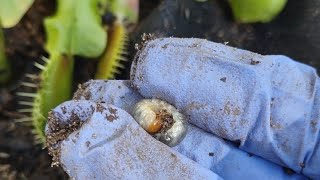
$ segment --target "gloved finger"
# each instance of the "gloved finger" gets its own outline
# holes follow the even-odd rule
[[[142,99],[142,96],[138,93],[132,90],[130,81],[122,80],[107,80],[109,81],[101,80],[91,80],[81,85],[79,85],[78,89],[74,94],[73,100],[88,100],[96,102],[104,102],[108,104],[111,104],[126,110],[128,112],[132,112],[133,106],[135,104]]]
[[[216,173],[224,179],[243,179],[247,178],[252,179],[306,179],[304,176],[293,173],[294,174],[287,174],[282,167],[254,155],[248,155],[248,153],[241,151],[231,143],[224,140],[212,134],[206,132],[190,124],[189,123],[186,137],[178,145],[173,148],[178,151],[178,152],[195,161],[202,166]],[[125,110],[129,113],[132,113],[132,107],[142,98],[136,91],[131,88],[129,81],[125,81],[113,80],[105,82],[100,80],[96,80],[94,81],[89,81],[82,86],[85,88],[81,88],[76,92],[77,96],[77,99],[84,99],[89,94],[91,94],[90,99],[92,101],[98,102],[103,101],[107,103],[113,104]],[[121,90],[114,93],[117,88]],[[127,99],[124,103],[120,100]],[[126,101],[130,98],[132,101]]]
[[[121,109],[114,106],[103,103],[95,103],[91,101],[81,100],[79,101],[71,101],[61,104],[52,111],[48,119],[48,125],[46,129],[49,151],[56,156],[56,162],[59,162],[70,177],[77,179],[196,179],[222,179],[211,171],[202,167],[193,161],[185,157],[154,139],[142,129],[128,113]]]
[[[132,83],[142,96],[149,98],[158,98],[166,101],[175,106],[185,114],[190,116],[190,122],[204,130],[240,144],[240,148],[244,150],[291,169],[315,179],[320,179],[319,165],[320,161],[320,143],[319,132],[320,122],[319,79],[314,68],[295,62],[285,56],[264,56],[246,51],[199,39],[164,38],[147,42],[137,56],[132,66],[131,73]]]
[[[204,167],[210,169],[224,179],[252,179],[267,180],[274,179],[272,180],[297,179],[309,179],[302,175],[292,172],[287,172],[288,170],[278,165],[254,155],[245,152],[239,149],[232,143],[224,140],[218,137],[190,124],[188,127],[188,132],[185,138],[181,143],[174,147],[177,151],[195,161],[200,164]]]

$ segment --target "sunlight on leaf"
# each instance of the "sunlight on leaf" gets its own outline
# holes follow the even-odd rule
[[[20,20],[26,12],[31,6],[33,4],[34,0],[0,0],[0,20],[4,28],[9,28],[15,26]]]
[[[104,28],[102,27],[97,5],[98,1],[96,0],[58,0],[58,6],[57,13],[53,16],[45,19],[45,26],[47,37],[47,42],[46,47],[49,53],[58,53],[70,55],[78,55],[86,57],[96,57],[102,54],[106,46],[107,34]]]

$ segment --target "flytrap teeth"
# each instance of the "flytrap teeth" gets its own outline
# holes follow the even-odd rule
[[[36,62],[35,61],[34,66],[43,71],[45,68],[46,67],[41,64]]]
[[[125,69],[125,66],[124,65],[119,63],[120,64],[116,64],[115,66],[116,68]]]
[[[34,133],[35,137],[34,138],[34,144],[36,145],[43,144],[43,140],[42,139],[40,136],[36,136],[37,133]]]
[[[31,80],[35,80],[39,78],[38,75],[30,74],[26,73],[26,77],[30,78]]]
[[[18,104],[21,105],[29,106],[33,107],[34,102],[33,104],[33,102],[25,101],[19,101]]]
[[[44,140],[43,142],[43,137],[40,136],[38,131],[34,129],[32,129],[31,132],[34,136],[34,142],[33,140],[34,145],[41,145],[39,144],[45,145],[43,144]]]
[[[27,109],[18,109],[18,112],[21,113],[30,113],[34,110],[29,108]]]
[[[127,51],[126,50],[125,48],[122,48],[122,52],[118,55],[120,56],[124,55],[127,56],[131,54]]]
[[[32,118],[30,117],[23,117],[25,118],[15,119],[13,120],[17,123],[21,123],[32,122]]]
[[[32,128],[31,133],[35,135],[37,134],[37,131],[34,129],[33,130]]]
[[[116,69],[115,68],[112,72],[115,74],[119,74],[120,72],[120,70]]]
[[[37,84],[28,82],[22,82],[21,85],[27,87],[33,88],[37,88],[39,86]]]
[[[46,63],[49,63],[49,59],[43,56],[42,55],[40,59]]]
[[[118,60],[121,61],[126,61],[124,62],[128,61],[128,59],[122,55],[119,55]]]
[[[25,97],[34,98],[38,95],[34,93],[33,93],[19,92],[17,92],[16,95],[18,96]]]
[[[95,77],[97,79],[113,79],[117,76],[115,75],[121,74],[122,70],[126,68],[123,62],[129,61],[128,60],[128,56],[130,55],[128,51],[129,42],[129,38],[125,28],[123,24],[115,23],[111,31],[108,32],[109,36],[108,43],[107,47],[103,55],[102,55],[98,64],[97,71]]]

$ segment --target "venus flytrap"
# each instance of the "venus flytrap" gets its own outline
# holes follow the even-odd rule
[[[21,85],[37,88],[37,92],[33,94],[21,92],[17,94],[29,98],[33,98],[32,102],[20,102],[21,105],[30,106],[32,108],[22,109],[21,112],[31,112],[31,118],[24,118],[16,121],[25,122],[32,122],[37,143],[45,143],[44,130],[48,112],[57,105],[71,98],[72,88],[72,80],[74,60],[73,56],[78,55],[83,57],[94,58],[98,57],[103,53],[97,69],[96,78],[105,79],[115,78],[115,74],[119,72],[119,68],[123,68],[120,62],[126,60],[123,55],[127,52],[125,50],[127,39],[127,35],[125,27],[128,19],[130,23],[137,20],[137,16],[135,12],[130,10],[129,6],[123,6],[127,1],[123,1],[93,0],[89,1],[85,0],[58,0],[57,12],[54,16],[46,18],[44,23],[47,36],[46,49],[49,54],[49,58],[44,65],[37,63],[34,65],[42,70],[39,76],[33,75],[27,75],[32,79],[40,82],[35,83],[25,82]],[[117,16],[117,20],[109,30],[109,40],[106,31],[107,27],[102,27],[100,14],[101,15],[104,8],[106,8]],[[129,16],[132,18],[125,19]],[[106,47],[107,41],[109,46]]]
[[[123,69],[124,67],[122,64],[123,61],[127,61],[126,57],[123,55],[127,52],[128,38],[125,28],[123,25],[117,23],[113,25],[112,29],[109,29],[109,35],[108,44],[106,50],[103,54],[100,59],[97,67],[97,71],[95,75],[95,79],[114,79],[116,74],[120,73],[119,69]]]
[[[20,105],[31,106],[31,109],[27,109],[21,110],[26,112],[31,111],[31,117],[18,120],[17,121],[29,122],[31,121],[34,128],[33,132],[36,138],[36,142],[41,143],[45,143],[44,130],[48,113],[50,110],[59,104],[71,98],[72,88],[72,80],[74,65],[74,60],[73,56],[77,55],[85,57],[97,57],[101,55],[106,45],[107,34],[101,25],[101,21],[98,14],[97,1],[95,0],[90,1],[84,0],[59,0],[56,14],[54,16],[46,18],[44,23],[47,36],[46,49],[49,54],[49,59],[44,59],[45,64],[35,63],[35,66],[42,70],[39,76],[33,75],[27,75],[33,80],[40,81],[34,84],[26,81],[23,85],[35,87],[37,89],[35,94],[25,93],[18,93],[18,95],[34,99],[30,102],[20,102]]]
[[[105,9],[113,13],[116,17],[116,19],[112,26],[108,30],[109,37],[108,42],[107,48],[103,55],[100,58],[95,77],[97,79],[114,79],[116,74],[119,74],[120,70],[124,68],[123,64],[122,66],[123,61],[127,61],[125,56],[127,52],[128,40],[128,34],[126,26],[131,23],[136,23],[138,19],[137,10],[138,9],[134,7],[139,3],[135,0],[100,0],[100,4],[103,5],[101,9]]]
[[[47,114],[52,108],[56,106],[62,102],[68,100],[71,95],[72,86],[71,88],[72,81],[73,69],[74,62],[72,58],[73,57],[56,54],[51,54],[50,60],[47,63],[45,67],[40,75],[41,80],[40,83],[40,87],[37,92],[34,101],[32,114],[33,124],[35,132],[36,142],[42,143],[45,142],[45,137],[43,136],[44,130],[46,124]]]

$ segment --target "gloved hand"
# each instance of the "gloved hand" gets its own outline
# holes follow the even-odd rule
[[[171,38],[151,41],[140,51],[133,65],[131,75],[134,89],[131,88],[128,81],[92,81],[85,84],[75,95],[74,99],[83,99],[79,101],[69,101],[55,108],[50,115],[46,130],[49,150],[55,161],[60,163],[69,175],[78,179],[96,178],[101,179],[109,178],[142,179],[218,179],[217,174],[224,179],[245,178],[270,179],[305,179],[303,175],[295,174],[287,175],[281,166],[288,167],[315,179],[319,178],[319,117],[316,110],[317,102],[318,77],[312,68],[292,61],[283,56],[263,56],[199,39],[179,39]],[[185,137],[177,146],[170,148],[148,135],[126,112],[132,113],[133,105],[143,98],[159,98],[174,105],[189,118],[188,130]],[[303,171],[294,164],[302,159]],[[230,140],[241,144],[239,150]],[[246,153],[241,149],[260,156],[266,159]]]

